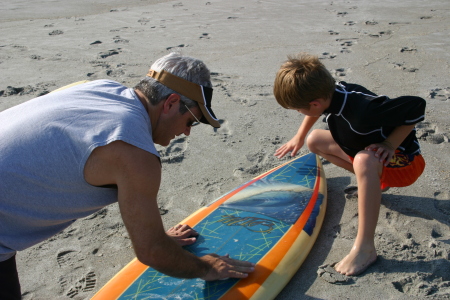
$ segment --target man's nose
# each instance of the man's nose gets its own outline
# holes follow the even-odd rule
[[[192,126],[187,126],[186,130],[185,128],[184,134],[185,136],[189,136],[190,135],[191,127]]]

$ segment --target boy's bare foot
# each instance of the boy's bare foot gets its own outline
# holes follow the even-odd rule
[[[376,261],[377,257],[376,250],[374,249],[367,251],[352,249],[349,254],[345,257],[338,263],[334,267],[336,271],[342,274],[349,276],[358,275],[365,271],[366,269]]]

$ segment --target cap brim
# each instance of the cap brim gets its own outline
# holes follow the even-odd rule
[[[221,125],[220,124],[217,119],[214,119],[214,118],[210,116],[215,114],[214,113],[204,105],[200,103],[198,103],[199,105],[199,107],[203,115],[201,119],[200,120],[202,123],[209,124],[215,128],[220,128]]]
[[[203,115],[200,121],[206,124],[210,124],[212,126],[216,128],[220,128],[220,124],[218,120],[212,110],[210,104],[212,97],[212,93],[213,89],[199,85],[172,74],[164,70],[158,72],[154,70],[149,70],[148,76],[153,78],[162,84],[182,95],[198,103],[200,109]],[[207,101],[208,98],[209,104]]]

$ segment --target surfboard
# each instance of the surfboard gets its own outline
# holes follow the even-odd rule
[[[59,88],[52,91],[51,93],[57,92],[71,87],[81,84],[89,82],[89,80],[83,80],[81,81],[75,82],[64,86]]]
[[[319,157],[311,153],[283,164],[259,176],[222,196],[207,206],[200,209],[181,222],[194,228],[200,234],[195,244],[183,247],[199,257],[209,253],[221,255],[229,254],[232,258],[249,261],[256,264],[255,271],[244,279],[230,279],[206,282],[200,279],[184,279],[174,278],[161,273],[135,259],[126,266],[93,296],[92,300],[112,299],[222,299],[273,299],[283,288],[297,271],[309,253],[318,235],[324,218],[327,201],[327,193],[325,176]]]

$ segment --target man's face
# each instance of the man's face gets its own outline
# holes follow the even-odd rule
[[[178,100],[174,101],[170,99],[166,100],[169,103],[166,103],[162,113],[159,121],[153,133],[154,142],[162,146],[166,146],[169,145],[170,141],[182,134],[189,136],[191,130],[192,124],[196,122],[196,118],[199,119],[203,116],[199,108],[197,107],[190,108],[191,112],[187,111],[182,114],[179,111],[180,105],[184,105],[178,97]]]

